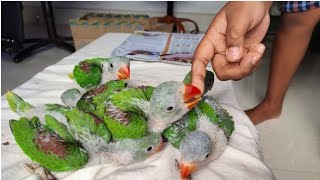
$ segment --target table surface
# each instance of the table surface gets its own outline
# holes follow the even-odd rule
[[[212,89],[208,94],[218,100],[224,108],[226,108],[233,117],[235,122],[235,130],[223,155],[217,160],[193,174],[193,179],[275,179],[269,168],[263,163],[261,149],[257,130],[243,111],[239,106],[235,96],[234,88],[231,81],[220,81],[215,78],[215,83]],[[68,78],[68,74],[72,72],[74,65],[87,58],[96,57],[108,57],[114,48],[120,45],[130,34],[116,33],[108,33],[81,49],[60,61],[56,64],[48,67],[20,86],[12,91],[18,94],[27,101],[36,107],[48,103],[62,103],[60,97],[61,93],[70,88],[79,87],[72,80]],[[101,178],[106,179],[179,179],[179,174],[175,167],[174,158],[180,159],[177,156],[178,151],[169,144],[163,151],[153,156],[141,163],[123,167],[124,166],[117,167],[109,165],[102,165],[84,168],[75,172],[55,173],[56,178],[77,179],[97,179]],[[22,166],[22,162],[31,162],[20,149],[15,142],[10,130],[8,123],[9,119],[17,119],[19,116],[11,112],[4,96],[1,97],[1,127],[2,143],[9,142],[9,145],[2,145],[2,178],[6,179],[29,178],[33,178]],[[170,80],[181,81],[191,67],[185,66],[162,63],[155,63],[131,61],[131,79],[146,81],[152,85],[156,85],[162,82]],[[153,176],[158,173],[157,177]]]

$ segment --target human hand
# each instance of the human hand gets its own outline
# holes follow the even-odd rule
[[[269,10],[273,2],[229,2],[218,13],[213,20],[205,35],[197,47],[193,61],[192,68],[192,84],[198,87],[203,93],[204,85],[204,80],[206,72],[205,68],[210,61],[217,77],[221,80],[238,80],[250,74],[260,60],[265,50],[265,46],[261,43],[266,33],[270,23]]]

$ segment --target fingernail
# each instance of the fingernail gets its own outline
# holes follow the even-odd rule
[[[257,50],[258,52],[262,54],[262,52],[263,54],[265,50],[265,46],[261,44],[261,46],[260,44]]]
[[[228,49],[228,56],[232,58],[232,59],[236,59],[240,58],[240,51],[239,47],[232,47]]]
[[[258,55],[255,55],[252,59],[252,64],[255,65],[256,65],[256,64],[260,59]]]

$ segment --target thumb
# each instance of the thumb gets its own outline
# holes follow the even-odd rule
[[[249,25],[250,21],[246,14],[247,13],[240,13],[238,14],[232,15],[231,17],[227,17],[227,25],[225,37],[226,39],[226,57],[228,61],[232,62],[236,62],[240,60],[243,54],[244,48],[244,41],[245,36],[249,29]]]

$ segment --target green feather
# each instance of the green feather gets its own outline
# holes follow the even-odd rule
[[[145,95],[148,101],[149,101],[153,92],[155,88],[155,87],[150,86],[146,86],[144,92]]]
[[[70,133],[66,125],[65,125],[57,120],[53,117],[49,115],[45,115],[45,117],[46,127],[47,127],[57,134],[63,139],[69,142],[77,144],[76,143],[76,141]]]
[[[69,108],[59,104],[45,104],[47,112],[48,111],[59,112],[63,114],[71,109]]]
[[[104,117],[105,115],[106,117],[106,105],[103,103],[101,103],[97,105],[95,110],[93,111],[92,112],[100,118],[103,119]]]
[[[77,108],[86,112],[91,112],[96,110],[96,105],[91,102],[93,101],[86,99],[80,99],[77,104],[77,106],[76,104]]]
[[[227,112],[228,111],[224,109],[219,105],[220,110],[218,111],[217,116],[219,120],[219,127],[223,129],[225,134],[227,138],[231,138],[230,137],[235,128],[234,125],[233,117]]]
[[[76,132],[74,133],[80,133],[85,134],[89,132],[98,136],[102,137],[106,142],[110,142],[111,138],[111,134],[108,128],[107,127],[100,118],[97,117],[93,114],[86,113],[75,108],[72,109],[72,110],[65,112],[65,116],[67,117],[69,123],[73,128]]]
[[[73,80],[74,78],[74,77],[73,73],[69,73],[71,74],[68,74],[68,77]]]
[[[85,61],[91,64],[97,65],[100,66],[100,64],[106,61],[109,61],[110,58],[106,58],[97,57],[93,58],[92,58],[84,60]]]
[[[210,90],[211,90],[212,87],[214,83],[214,73],[210,71],[206,70],[206,75],[204,81],[205,87],[203,95],[204,94],[205,94]],[[191,84],[192,75],[190,74],[192,74],[190,70],[189,73],[185,76],[184,81],[183,79],[184,84]]]
[[[216,114],[215,110],[211,105],[206,102],[202,100],[202,101],[199,102],[196,107],[203,115],[207,116],[212,123],[217,124],[218,124],[219,120],[219,119]]]
[[[231,136],[233,131],[234,131],[234,121],[233,121],[231,116],[227,117],[224,118],[226,119],[220,118],[223,119],[219,125],[219,127],[223,129],[225,134],[227,138],[231,138],[229,137]]]
[[[234,124],[232,118],[227,112],[227,111],[223,109],[219,109],[219,113],[218,115],[215,109],[219,107],[212,106],[208,103],[203,100],[198,103],[198,105],[194,109],[190,111],[181,119],[175,123],[174,122],[171,126],[164,130],[163,134],[168,140],[175,148],[179,148],[181,140],[185,137],[187,133],[191,132],[197,129],[197,121],[199,117],[199,115],[203,115],[209,118],[209,119],[212,123],[217,125],[224,130],[226,136],[228,139],[231,135],[234,129]],[[221,108],[220,105],[219,108]]]
[[[29,112],[30,110],[34,108],[34,107],[25,101],[20,97],[16,94],[11,91],[8,91],[6,94],[6,98],[10,107],[10,109],[14,112],[18,113],[19,114],[25,114]]]
[[[147,100],[147,98],[144,93],[144,91],[140,88],[129,88],[121,91],[112,95],[110,98],[110,102],[114,105],[120,109],[124,111],[129,111],[139,113],[141,114],[142,113],[140,109],[137,105],[137,101],[135,100]]]
[[[40,121],[38,117],[35,116],[31,118],[30,123],[35,127],[40,127],[41,125]]]
[[[106,116],[104,117],[104,121],[107,125],[109,129],[111,132],[113,139],[119,140],[122,139],[130,138],[133,139],[137,139],[143,137],[147,134],[148,128],[147,122],[145,121],[144,117],[138,115],[133,113],[131,113],[129,119],[130,117],[130,123],[127,125],[122,124],[120,121],[110,118],[112,117]]]
[[[104,102],[113,94],[125,88],[126,86],[126,82],[122,80],[111,80],[104,84],[103,84],[96,88],[91,90],[84,94],[77,104],[77,108],[78,108],[86,112],[90,112],[97,111],[101,113],[97,113],[103,116],[100,111],[105,108]],[[87,97],[90,96],[90,98]]]
[[[79,85],[80,87],[85,88],[91,88],[91,87],[99,85],[101,78],[102,68],[101,70],[100,64],[101,62],[109,60],[106,58],[91,58],[93,59],[88,59],[81,62],[77,65],[75,67],[73,71],[73,76],[76,81]]]
[[[205,97],[204,100],[212,106],[215,111],[215,113],[218,119],[218,123],[215,123],[219,125],[219,127],[223,129],[226,136],[229,139],[232,134],[232,133],[234,130],[234,124],[233,117],[229,114],[227,110],[222,107],[218,102],[211,97]]]
[[[187,113],[187,118],[188,116],[186,123],[186,127],[187,127],[189,131],[193,131],[197,129],[197,114],[195,110],[193,109]]]
[[[125,88],[127,83],[125,81],[121,80],[112,80],[105,83],[105,90],[93,97],[93,103],[97,105],[98,104],[105,102],[106,99],[116,92],[120,91]]]
[[[90,66],[90,70],[87,72],[83,72],[85,71],[81,70],[81,65],[77,65],[74,69],[73,74],[73,76],[76,81],[79,85],[80,87],[85,88],[90,88],[99,84],[101,80],[101,72],[102,72],[100,67],[94,66]]]
[[[189,71],[185,77],[183,81],[184,84],[191,84],[192,75],[191,77],[191,71]]]
[[[17,143],[25,154],[32,160],[36,162],[50,170],[55,171],[65,171],[76,170],[82,167],[87,163],[88,157],[87,153],[80,147],[75,145],[72,143],[68,143],[62,140],[58,140],[57,147],[60,149],[57,151],[49,150],[45,152],[42,148],[43,148],[38,142],[41,135],[45,137],[55,137],[60,138],[59,136],[45,128],[40,126],[40,121],[33,117],[31,122],[26,118],[20,118],[20,120],[10,120],[10,127],[13,134]],[[52,138],[50,143],[53,143]],[[46,140],[42,140],[45,142]]]
[[[182,140],[185,138],[186,134],[192,131],[196,130],[197,126],[197,115],[194,109],[190,111],[183,117],[183,118],[178,121],[174,123],[166,129],[164,130],[163,135],[163,136],[167,138],[168,140],[174,147],[179,149],[181,140]]]

